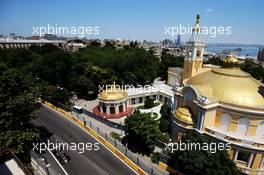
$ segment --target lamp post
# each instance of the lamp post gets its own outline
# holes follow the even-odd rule
[[[123,133],[122,130],[122,121],[120,121],[120,124],[121,128],[120,126],[121,138]]]

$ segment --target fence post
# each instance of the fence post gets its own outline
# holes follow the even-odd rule
[[[90,120],[90,128],[92,128],[92,124]]]
[[[99,131],[99,127],[97,125],[97,132],[100,136]]]
[[[116,149],[116,140],[114,140],[114,143]]]
[[[107,141],[107,133],[105,133],[105,138]]]
[[[127,148],[125,148],[125,156],[127,156]]]
[[[137,159],[136,164],[139,165],[139,159],[137,155]]]

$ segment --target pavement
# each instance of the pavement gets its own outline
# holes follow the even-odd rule
[[[160,111],[163,104],[159,104],[159,105],[149,109],[140,109],[138,110],[142,113],[155,113],[159,116],[154,120],[158,120],[161,116]]]
[[[95,119],[87,115],[82,113],[83,114],[78,114],[78,117],[76,118],[83,118],[87,121],[87,125],[89,125],[90,121],[92,124],[92,128],[94,129],[98,127],[100,130],[101,131],[109,134],[110,132],[114,132],[120,134],[122,138],[123,137],[125,133],[121,130],[113,127],[111,127],[102,122]],[[152,162],[151,161],[150,157],[137,153],[133,153],[134,155],[139,157],[144,163],[150,167],[155,167],[156,171],[157,169],[160,174],[168,175],[168,172],[162,169],[156,164]],[[157,147],[156,146],[154,152],[161,152],[161,149]],[[73,115],[77,116],[77,113],[72,112]],[[160,107],[162,106],[160,105],[159,105]],[[159,108],[158,112],[160,110]]]
[[[68,150],[64,152],[70,156],[70,161],[62,165],[65,169],[70,175],[81,175],[85,174],[98,175],[131,175],[137,174],[132,170],[125,164],[108,150],[104,146],[99,143],[99,150],[93,149],[89,151],[87,149],[84,153],[80,153],[76,150]],[[38,118],[34,120],[34,123],[39,126],[44,126],[48,128],[51,133],[55,134],[51,137],[56,137],[56,141],[59,137],[60,142],[69,143],[67,144],[77,143],[89,143],[87,142],[94,144],[98,141],[92,137],[85,131],[70,121],[65,118],[61,117],[58,113],[42,105],[38,113]]]

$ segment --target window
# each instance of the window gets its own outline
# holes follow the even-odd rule
[[[119,108],[119,113],[123,112],[123,105],[120,105]]]
[[[143,103],[143,97],[139,97],[139,103]]]
[[[192,49],[190,49],[188,50],[189,56],[192,56]]]
[[[131,105],[134,105],[135,103],[135,98],[132,98],[131,101]]]
[[[106,113],[106,106],[102,106],[103,110],[103,113]]]
[[[236,131],[239,135],[244,136],[246,135],[246,133],[248,126],[249,122],[247,118],[241,118],[240,120],[239,118],[237,129],[237,131]]]
[[[201,56],[201,51],[199,50],[197,50],[196,56],[199,57]]]
[[[227,114],[223,114],[222,116],[221,114],[221,127],[220,125],[221,130],[226,131],[227,131],[231,120],[231,116]]]
[[[159,101],[162,102],[162,97],[163,99],[162,95],[159,95]]]
[[[256,131],[256,137],[259,138],[264,139],[264,121],[260,122],[260,123]]]
[[[246,151],[240,150],[238,153],[237,159],[238,161],[247,162],[249,158],[250,154],[250,152]]]
[[[115,114],[115,107],[110,107],[110,114]]]

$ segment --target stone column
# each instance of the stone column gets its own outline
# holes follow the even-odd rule
[[[250,156],[247,162],[247,168],[250,168],[253,158],[253,155],[255,154],[251,153],[250,152]]]
[[[196,57],[197,52],[197,48],[194,47],[192,51],[192,59],[193,61]]]
[[[260,165],[260,163],[261,163],[263,158],[263,154],[259,153],[256,153],[254,157],[254,159],[252,163],[252,169],[259,169]]]
[[[115,114],[119,114],[120,113],[119,110],[118,105],[116,103],[114,107],[115,107]]]
[[[110,112],[110,107],[107,103],[106,108],[106,112],[109,116]]]
[[[127,111],[126,110],[125,105],[125,103],[122,104],[123,108],[123,112]]]
[[[257,120],[249,120],[249,125],[246,132],[246,135],[253,136],[257,135],[256,134],[257,129],[258,127],[259,121]]]
[[[236,162],[238,154],[239,151],[237,150],[235,150],[235,154],[233,160],[235,162]]]
[[[205,109],[199,108],[198,118],[196,126],[198,130],[202,130],[203,128],[203,123],[205,115]]]

